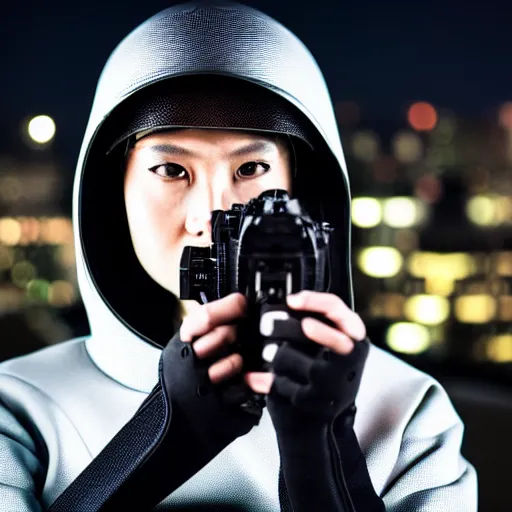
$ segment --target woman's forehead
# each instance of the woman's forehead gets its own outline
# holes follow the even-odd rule
[[[208,148],[214,147],[220,151],[233,153],[236,157],[237,147],[245,152],[265,152],[286,150],[287,142],[286,136],[283,135],[235,130],[203,129],[188,128],[186,129],[176,129],[153,132],[143,136],[135,144],[135,149],[153,148],[158,147],[172,149],[172,146],[179,146],[183,148],[190,148],[189,153],[193,153],[194,149],[199,150],[203,147]]]

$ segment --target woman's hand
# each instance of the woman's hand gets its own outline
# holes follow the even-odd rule
[[[195,354],[199,360],[215,360],[219,355],[227,352],[236,340],[236,328],[233,324],[245,314],[247,306],[246,297],[239,293],[234,293],[225,297],[200,306],[185,318],[180,329],[180,338],[182,342],[191,342]],[[237,353],[232,353],[213,362],[208,369],[208,375],[212,383],[216,384],[229,379],[241,372],[243,363],[241,355]]]
[[[360,317],[353,311],[337,296],[333,294],[306,290],[287,296],[287,305],[292,309],[299,311],[306,311],[318,313],[333,322],[334,328],[314,318],[306,317],[300,323],[305,336],[311,340],[336,354],[347,355],[353,351],[355,343],[362,341],[366,338],[366,328]],[[274,373],[262,372],[253,372],[245,374],[245,381],[254,392],[268,394],[272,387],[275,377]]]

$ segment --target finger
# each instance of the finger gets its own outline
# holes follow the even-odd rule
[[[271,393],[275,393],[282,398],[289,400],[290,402],[294,402],[296,397],[301,389],[302,385],[284,376],[275,376],[273,384],[271,389]]]
[[[242,294],[237,292],[217,300],[213,301],[202,306],[194,313],[186,317],[181,326],[180,331],[180,339],[185,342],[189,342],[196,337],[202,336],[210,331],[215,327],[222,324],[228,324],[243,316],[246,310],[246,298]]]
[[[310,290],[303,290],[301,292],[287,296],[287,304],[292,309],[309,311],[321,314],[333,322],[338,328],[346,333],[351,338],[358,340],[363,340],[366,336],[366,328],[360,316],[351,309],[337,296],[330,293],[318,292]]]
[[[272,370],[277,375],[284,375],[300,383],[307,384],[309,381],[309,375],[311,367],[315,362],[314,358],[309,356],[294,348],[290,344],[285,342],[279,348],[272,363]]]
[[[343,355],[347,355],[353,350],[354,342],[345,334],[339,330],[329,326],[319,320],[307,317],[301,321],[301,326],[304,333],[311,340],[331,350],[336,353]]]
[[[264,394],[268,394],[272,386],[274,380],[274,376],[272,373],[264,372],[249,372],[244,375],[244,381],[254,392]]]
[[[216,384],[233,377],[237,374],[241,372],[243,364],[242,358],[240,354],[232,354],[225,358],[224,358],[210,366],[208,370],[208,375],[212,383]]]
[[[215,355],[219,350],[227,345],[232,344],[236,339],[236,327],[231,325],[221,325],[216,327],[211,331],[201,337],[197,340],[193,342],[193,348],[195,353],[199,359],[204,359]]]

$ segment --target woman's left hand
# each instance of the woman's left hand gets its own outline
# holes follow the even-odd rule
[[[352,310],[335,294],[305,290],[287,297],[287,305],[292,309],[299,311],[305,311],[317,313],[324,316],[334,324],[334,328],[321,321],[310,317],[302,318],[301,325],[304,335],[311,340],[338,355],[345,356],[353,351],[355,343],[363,341],[366,337],[366,328],[360,317]],[[245,375],[245,381],[251,389],[257,393],[266,394],[270,393],[275,377],[274,373],[264,372],[250,372]]]

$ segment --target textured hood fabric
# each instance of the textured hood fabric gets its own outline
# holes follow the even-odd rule
[[[313,57],[297,37],[276,21],[253,9],[233,3],[190,3],[170,8],[149,19],[126,37],[112,53],[100,77],[77,168],[74,192],[74,222],[80,287],[93,333],[108,328],[128,330],[127,336],[159,348],[169,340],[177,325],[176,297],[159,286],[144,271],[136,258],[131,242],[125,213],[122,182],[121,144],[111,151],[118,141],[152,124],[179,127],[229,128],[287,133],[296,140],[298,169],[294,190],[314,218],[332,223],[337,227],[333,236],[331,290],[352,305],[352,291],[350,269],[349,188],[344,158],[331,101],[324,79]]]

